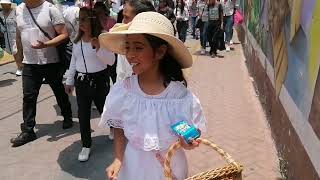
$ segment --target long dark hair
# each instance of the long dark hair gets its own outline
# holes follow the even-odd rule
[[[94,9],[99,9],[100,7],[102,11],[103,9],[103,11],[106,16],[110,16],[110,9],[108,9],[108,7],[104,4],[106,3],[100,2],[96,2],[94,6]]]
[[[85,12],[88,16],[89,18],[91,11],[93,11],[93,16],[95,16],[90,18],[95,18],[91,21],[90,22],[90,27],[94,27],[96,29],[91,29],[91,30],[94,34],[94,35],[98,37],[99,33],[100,35],[103,29],[100,23],[99,17],[98,17],[96,12],[95,11],[88,8],[80,8],[79,15],[79,21],[80,19],[80,14],[81,12]],[[80,26],[78,32],[78,33],[74,41],[74,43],[76,43],[80,41],[84,33],[80,28]],[[94,26],[91,25],[91,23],[94,23]]]
[[[181,12],[181,14],[184,12],[185,2],[184,0],[180,0],[181,3],[181,6],[177,5],[179,4],[177,1],[176,6],[176,15],[177,13],[177,9],[180,8]],[[179,0],[178,0],[178,1],[179,1]]]
[[[178,81],[183,82],[183,83],[187,88],[187,82],[183,74],[181,65],[177,62],[177,61],[172,55],[168,53],[168,49],[166,53],[163,58],[163,59],[160,60],[160,67],[159,65],[160,71],[164,77],[164,86],[167,87],[171,81]],[[160,38],[148,34],[144,34],[144,36],[150,44],[154,52],[160,47],[163,45],[167,45],[169,49],[169,44],[164,40]]]

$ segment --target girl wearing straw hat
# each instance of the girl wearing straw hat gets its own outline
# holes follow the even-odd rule
[[[3,33],[5,40],[5,51],[13,56],[18,68],[16,72],[16,76],[21,76],[22,72],[22,65],[23,67],[21,60],[22,55],[19,56],[17,53],[16,38],[16,12],[14,8],[17,5],[8,0],[1,0],[0,3],[1,7],[3,11],[1,12],[0,13],[0,28],[2,33]]]
[[[193,140],[191,144],[186,144],[181,138],[177,136],[171,131],[170,126],[182,120],[186,121],[196,127],[203,132],[206,128],[206,121],[199,100],[187,87],[187,83],[182,71],[182,69],[191,67],[192,63],[192,57],[189,51],[180,40],[175,37],[173,27],[170,21],[164,16],[155,12],[144,12],[137,15],[130,24],[125,25],[114,28],[110,32],[99,35],[100,47],[108,49],[116,53],[125,55],[133,70],[134,75],[116,83],[111,89],[105,103],[103,114],[99,125],[106,128],[110,126],[115,127],[115,158],[113,162],[106,170],[109,179],[127,180],[131,179],[148,180],[152,179],[156,180],[160,180],[164,179],[163,170],[163,158],[169,147],[173,143],[178,140],[182,141],[182,146],[186,149],[191,149],[199,145],[198,140]],[[187,175],[187,162],[184,150],[180,150],[175,157],[173,161],[173,173],[177,180],[184,179]]]

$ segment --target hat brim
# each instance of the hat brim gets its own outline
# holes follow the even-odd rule
[[[1,3],[0,1],[0,8],[2,8],[1,4],[11,4],[11,8],[14,8],[18,5],[15,3],[3,2]]]
[[[134,34],[147,34],[155,36],[164,40],[169,43],[169,54],[170,54],[176,59],[183,69],[191,67],[193,62],[192,57],[189,51],[182,41],[181,41],[175,37],[167,34],[155,33],[146,32],[140,31],[139,32],[131,30],[122,30],[124,31],[102,33],[99,37],[100,46],[109,50],[115,53],[124,55],[126,54],[125,43],[125,42],[127,35]]]

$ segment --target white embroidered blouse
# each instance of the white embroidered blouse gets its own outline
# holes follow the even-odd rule
[[[171,82],[163,92],[157,95],[148,95],[142,91],[139,85],[137,76],[133,75],[123,81],[117,82],[112,88],[106,100],[101,120],[99,125],[107,128],[110,126],[123,129],[124,133],[130,144],[137,148],[146,151],[161,150],[167,150],[171,144],[175,142],[178,138],[172,131],[170,127],[173,124],[182,120],[194,125],[204,133],[206,130],[206,121],[199,101],[197,97],[180,82]]]

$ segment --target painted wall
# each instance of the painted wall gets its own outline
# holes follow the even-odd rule
[[[243,26],[246,30],[247,35],[245,43],[250,43],[254,50],[251,55],[249,50],[247,55],[258,56],[273,86],[275,97],[265,97],[273,100],[273,98],[277,99],[281,104],[285,110],[291,124],[299,138],[315,169],[320,177],[320,160],[319,156],[320,148],[320,92],[320,74],[319,70],[320,60],[320,0],[283,0],[279,1],[267,0],[240,0],[239,6],[245,17],[245,23]],[[282,117],[278,117],[280,122]],[[290,135],[290,131],[286,133]],[[254,39],[252,41],[247,39]]]
[[[273,66],[275,73],[275,88],[278,96],[283,86],[287,89],[290,95],[307,120],[311,107],[316,81],[318,76],[320,57],[320,0],[284,0],[280,1],[264,0],[247,0],[245,1],[240,1],[240,8],[242,6],[246,20],[245,22],[248,29],[254,37],[269,61]]]

